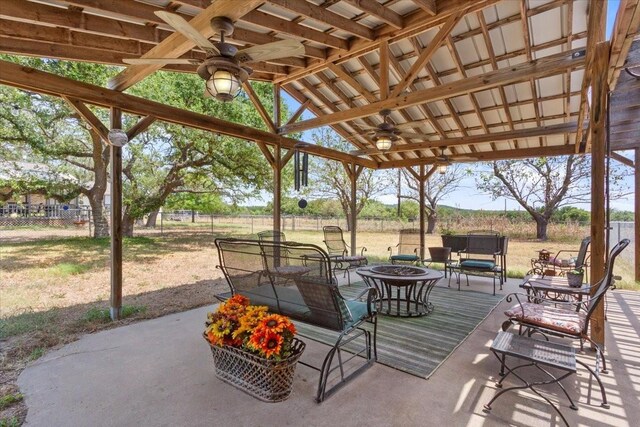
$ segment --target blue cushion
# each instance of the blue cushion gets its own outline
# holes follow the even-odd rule
[[[420,258],[416,255],[406,255],[398,254],[400,255],[395,255],[391,256],[391,260],[410,261],[416,261]]]
[[[344,300],[351,314],[353,320],[347,323],[344,328],[352,326],[351,325],[360,321],[364,318],[368,317],[367,303],[365,302],[358,301]]]
[[[463,268],[476,269],[488,270],[492,270],[495,268],[495,264],[493,261],[471,260],[465,260],[461,262],[461,267]]]

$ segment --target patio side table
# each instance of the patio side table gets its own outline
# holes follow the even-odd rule
[[[607,401],[604,387],[598,375],[588,366],[583,362],[576,359],[576,352],[573,347],[557,343],[535,339],[506,332],[500,331],[491,345],[491,351],[501,363],[500,374],[501,378],[496,384],[496,388],[502,388],[503,381],[511,374],[520,380],[522,384],[500,390],[484,407],[484,412],[490,412],[492,404],[503,394],[512,390],[529,389],[549,403],[560,416],[568,427],[568,422],[558,407],[534,387],[554,383],[560,387],[569,401],[571,409],[576,410],[578,409],[562,384],[562,380],[576,373],[577,363],[585,367],[595,377],[599,384],[602,396],[602,407],[609,408]],[[546,375],[549,380],[531,381],[527,380],[520,374],[515,372],[525,367],[534,367]],[[512,356],[525,362],[511,368],[507,363],[506,356]],[[556,377],[544,367],[556,368],[564,373]],[[505,375],[505,368],[508,372]]]

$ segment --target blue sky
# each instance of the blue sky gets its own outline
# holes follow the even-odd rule
[[[442,201],[441,204],[468,209],[500,210],[505,208],[505,198],[500,198],[494,201],[489,195],[480,193],[476,188],[475,181],[473,177],[463,179],[462,186],[458,191]],[[609,38],[615,21],[615,16],[619,6],[619,0],[609,0],[607,3],[607,38]],[[616,209],[633,211],[633,196],[625,198],[611,201],[611,206]],[[300,104],[285,93],[283,99],[287,104],[291,112],[296,111]],[[395,190],[393,194],[379,197],[380,201],[390,204],[396,203]],[[510,200],[506,200],[506,205],[507,209],[522,209],[517,202]],[[302,140],[308,141],[312,141],[312,132],[307,131],[303,133]],[[307,111],[303,114],[302,119],[308,119],[316,117]],[[575,205],[589,210],[589,204],[577,204]],[[630,189],[632,188],[632,178],[628,178],[627,183]],[[270,200],[270,195],[265,195],[264,200]],[[470,167],[474,168],[477,166],[469,165]],[[253,205],[255,201],[251,201]]]

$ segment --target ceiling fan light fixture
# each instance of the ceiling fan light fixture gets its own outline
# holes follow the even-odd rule
[[[249,78],[249,73],[242,67],[229,60],[217,60],[216,63],[208,65],[207,69],[209,76],[206,82],[206,88],[210,95],[223,102],[227,102],[233,100],[239,94],[243,83]]]
[[[447,164],[445,163],[441,163],[437,165],[437,170],[439,174],[445,174],[447,170]]]
[[[392,137],[388,135],[382,135],[375,138],[375,144],[377,149],[383,151],[389,150],[391,148],[393,141]]]

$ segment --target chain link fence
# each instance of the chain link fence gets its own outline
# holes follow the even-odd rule
[[[72,207],[68,205],[12,205],[0,207],[0,241],[14,241],[31,240],[86,236],[92,236],[92,224],[91,211],[86,207]]]
[[[620,258],[628,261],[631,265],[635,265],[635,262],[640,262],[635,260],[634,243],[638,236],[636,236],[634,231],[635,229],[634,222],[610,222],[609,239],[609,246],[610,248],[616,245],[621,239],[629,239],[631,242],[629,246],[620,254]]]

